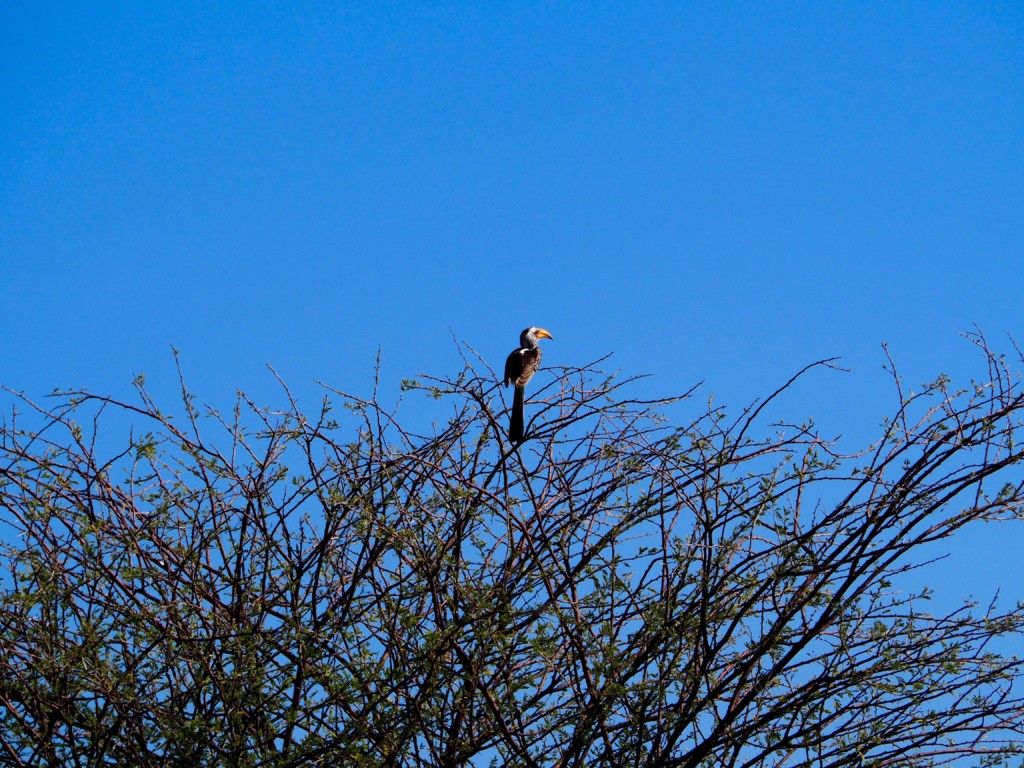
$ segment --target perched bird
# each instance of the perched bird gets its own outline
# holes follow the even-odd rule
[[[522,331],[520,338],[520,347],[512,351],[506,360],[503,385],[513,384],[515,388],[509,430],[509,439],[514,443],[522,442],[524,438],[524,388],[539,368],[542,355],[538,340],[542,338],[553,339],[549,332],[542,328],[530,327]]]

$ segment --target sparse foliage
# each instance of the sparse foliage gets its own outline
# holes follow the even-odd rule
[[[17,766],[734,766],[942,765],[965,757],[994,766],[1023,751],[1022,662],[997,652],[994,641],[1023,634],[1024,609],[982,605],[931,615],[925,594],[909,594],[897,586],[901,573],[920,564],[922,547],[979,522],[1019,520],[1023,491],[1017,431],[1024,409],[1020,382],[978,336],[972,336],[988,366],[985,379],[958,389],[944,377],[914,393],[904,392],[874,445],[858,455],[843,456],[809,424],[763,424],[764,404],[786,395],[787,387],[733,417],[715,406],[686,421],[696,401],[630,399],[631,382],[604,378],[593,368],[548,370],[534,380],[527,442],[516,450],[505,441],[503,404],[494,373],[474,359],[455,377],[403,382],[403,390],[438,398],[452,416],[431,435],[411,434],[381,402],[334,392],[316,415],[306,416],[283,387],[284,410],[264,409],[241,397],[229,416],[200,408],[184,387],[180,413],[164,414],[137,380],[138,399],[130,404],[82,392],[66,393],[44,408],[14,395],[0,431],[0,563],[0,765]],[[113,415],[132,419],[133,436],[121,450],[103,451],[102,428]]]

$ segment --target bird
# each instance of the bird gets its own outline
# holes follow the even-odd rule
[[[520,346],[511,352],[506,360],[503,386],[514,385],[514,397],[509,428],[509,439],[515,443],[524,441],[524,402],[525,386],[539,369],[542,353],[538,341],[543,338],[554,339],[546,329],[535,327],[528,327],[520,333]]]

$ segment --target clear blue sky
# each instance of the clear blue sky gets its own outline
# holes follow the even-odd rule
[[[36,395],[75,385],[127,397],[133,374],[145,373],[157,392],[172,392],[173,344],[200,399],[223,402],[239,387],[273,401],[269,362],[314,406],[316,377],[353,392],[368,392],[376,350],[383,351],[383,389],[395,394],[401,377],[457,370],[453,331],[499,367],[525,324],[549,328],[546,362],[579,364],[614,351],[612,368],[655,375],[645,386],[665,395],[705,380],[705,391],[736,407],[769,391],[808,361],[838,354],[851,369],[793,403],[793,419],[812,415],[862,443],[892,404],[880,344],[886,340],[912,385],[944,371],[960,379],[983,371],[957,332],[977,324],[1001,345],[1007,331],[1023,336],[1024,246],[1024,5],[1018,2],[560,3],[100,3],[9,3],[0,30],[0,382]],[[1012,573],[1020,593],[1019,528],[998,531],[1004,549],[980,559],[967,541],[960,552],[994,584]]]

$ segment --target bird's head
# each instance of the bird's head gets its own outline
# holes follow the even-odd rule
[[[535,345],[537,340],[544,338],[553,340],[551,334],[545,329],[537,327],[530,327],[522,331],[520,339],[522,347],[526,347]]]

